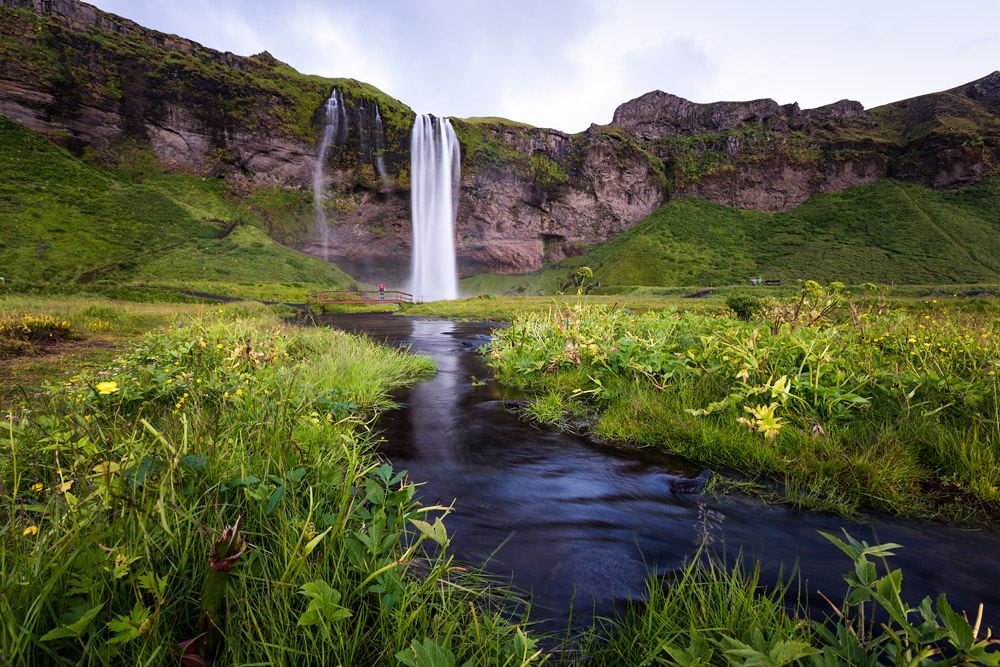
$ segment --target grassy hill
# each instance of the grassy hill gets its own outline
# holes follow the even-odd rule
[[[137,151],[117,169],[82,160],[19,124],[0,115],[0,273],[7,281],[36,282],[112,280],[119,283],[206,280],[233,282],[295,282],[345,287],[354,281],[334,265],[277,244],[264,231],[266,220],[289,214],[282,207],[291,193],[283,192],[280,197],[235,198],[221,179],[203,179],[189,174],[163,174],[154,158]]]
[[[938,191],[890,179],[840,192],[818,196],[789,212],[773,213],[727,207],[691,197],[672,201],[618,237],[581,255],[527,276],[476,276],[461,283],[466,292],[504,292],[545,293],[555,291],[579,266],[590,266],[604,287],[627,285],[708,285],[745,283],[752,275],[781,280],[804,278],[826,281],[895,283],[899,284],[996,282],[1000,277],[1000,176],[961,191]]]

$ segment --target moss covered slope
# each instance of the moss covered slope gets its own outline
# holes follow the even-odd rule
[[[740,283],[759,275],[773,280],[812,279],[905,284],[997,282],[1000,275],[1000,176],[961,191],[937,191],[890,179],[840,192],[818,196],[791,211],[775,213],[733,208],[694,198],[673,200],[620,236],[582,255],[527,276],[477,276],[462,283],[467,291],[550,292],[560,287],[579,266],[590,266],[604,287],[628,285],[708,285]]]
[[[0,115],[0,265],[7,281],[88,281],[112,278],[118,281],[157,279],[212,279],[318,283],[345,286],[354,282],[333,265],[276,244],[264,233],[267,201],[237,200],[222,180],[159,172],[156,163],[111,168],[89,163],[15,122]]]

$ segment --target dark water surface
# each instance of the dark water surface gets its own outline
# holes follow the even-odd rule
[[[937,524],[902,521],[879,515],[865,526],[822,513],[797,511],[741,499],[714,499],[688,492],[703,467],[681,457],[649,451],[620,452],[579,437],[533,426],[503,407],[503,401],[522,397],[497,385],[475,351],[490,335],[491,325],[373,315],[326,317],[328,323],[431,356],[439,369],[436,376],[396,395],[403,407],[386,413],[376,424],[385,440],[380,449],[397,469],[408,469],[412,480],[425,483],[419,493],[424,504],[454,504],[456,511],[446,519],[455,558],[478,566],[488,561],[486,569],[533,593],[534,617],[554,619],[550,629],[563,628],[572,603],[575,616],[585,623],[593,613],[608,614],[628,598],[643,598],[647,572],[665,573],[680,567],[707,526],[730,558],[740,552],[765,564],[765,581],[774,581],[782,567],[787,571],[797,563],[812,604],[824,609],[815,591],[839,601],[846,587],[840,575],[852,567],[849,559],[817,533],[821,530],[839,535],[843,526],[855,537],[873,542],[897,542],[905,546],[888,563],[903,570],[904,596],[914,605],[925,595],[947,594],[953,607],[974,615],[979,602],[985,603],[984,626],[1000,626],[1000,531],[966,531]]]

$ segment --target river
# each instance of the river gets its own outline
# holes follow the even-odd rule
[[[524,398],[496,383],[476,348],[489,340],[490,324],[406,318],[383,315],[351,315],[325,317],[328,324],[430,356],[439,370],[435,376],[395,395],[401,407],[384,413],[376,425],[384,440],[380,451],[398,469],[408,469],[412,481],[423,482],[419,494],[425,504],[455,505],[456,510],[446,520],[455,558],[484,568],[532,595],[533,619],[548,619],[543,629],[564,629],[572,605],[575,623],[586,624],[594,614],[607,615],[630,600],[643,598],[648,571],[663,574],[679,568],[707,532],[730,562],[740,553],[763,563],[765,583],[797,566],[810,608],[828,609],[816,592],[838,601],[847,587],[840,575],[851,568],[850,560],[817,532],[841,533],[841,527],[867,542],[897,542],[905,546],[888,563],[903,570],[903,597],[915,605],[925,595],[947,594],[953,607],[974,617],[979,602],[985,603],[984,626],[1000,626],[1000,534],[874,515],[864,525],[820,512],[800,511],[747,499],[692,493],[693,480],[707,471],[693,461],[652,449],[620,451],[580,437],[521,421],[503,402]]]

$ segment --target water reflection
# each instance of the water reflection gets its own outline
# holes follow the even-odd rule
[[[504,408],[504,400],[519,399],[491,381],[480,386],[472,379],[490,377],[474,349],[490,331],[487,325],[376,316],[331,317],[333,324],[431,356],[440,371],[433,378],[397,395],[402,407],[385,414],[378,424],[385,440],[380,450],[399,468],[409,469],[412,480],[425,482],[420,491],[424,503],[453,504],[458,509],[447,521],[457,559],[477,564],[488,562],[487,569],[534,593],[536,616],[557,618],[550,627],[557,629],[573,603],[576,617],[585,622],[589,610],[606,615],[621,600],[643,596],[647,571],[665,573],[680,567],[705,527],[698,517],[717,512],[719,541],[731,557],[739,551],[766,564],[765,581],[775,581],[781,566],[787,570],[798,563],[812,597],[819,590],[836,599],[845,588],[841,575],[851,563],[816,531],[839,533],[842,525],[860,540],[898,542],[906,546],[889,563],[904,570],[904,589],[910,602],[946,591],[955,608],[974,611],[980,601],[986,605],[984,618],[995,626],[1000,615],[1000,591],[991,580],[1000,569],[1000,533],[964,531],[943,526],[880,519],[868,525],[853,524],[826,514],[799,512],[740,499],[714,500],[685,492],[685,481],[698,477],[702,468],[683,458],[653,451],[620,452],[572,435],[534,427]]]

